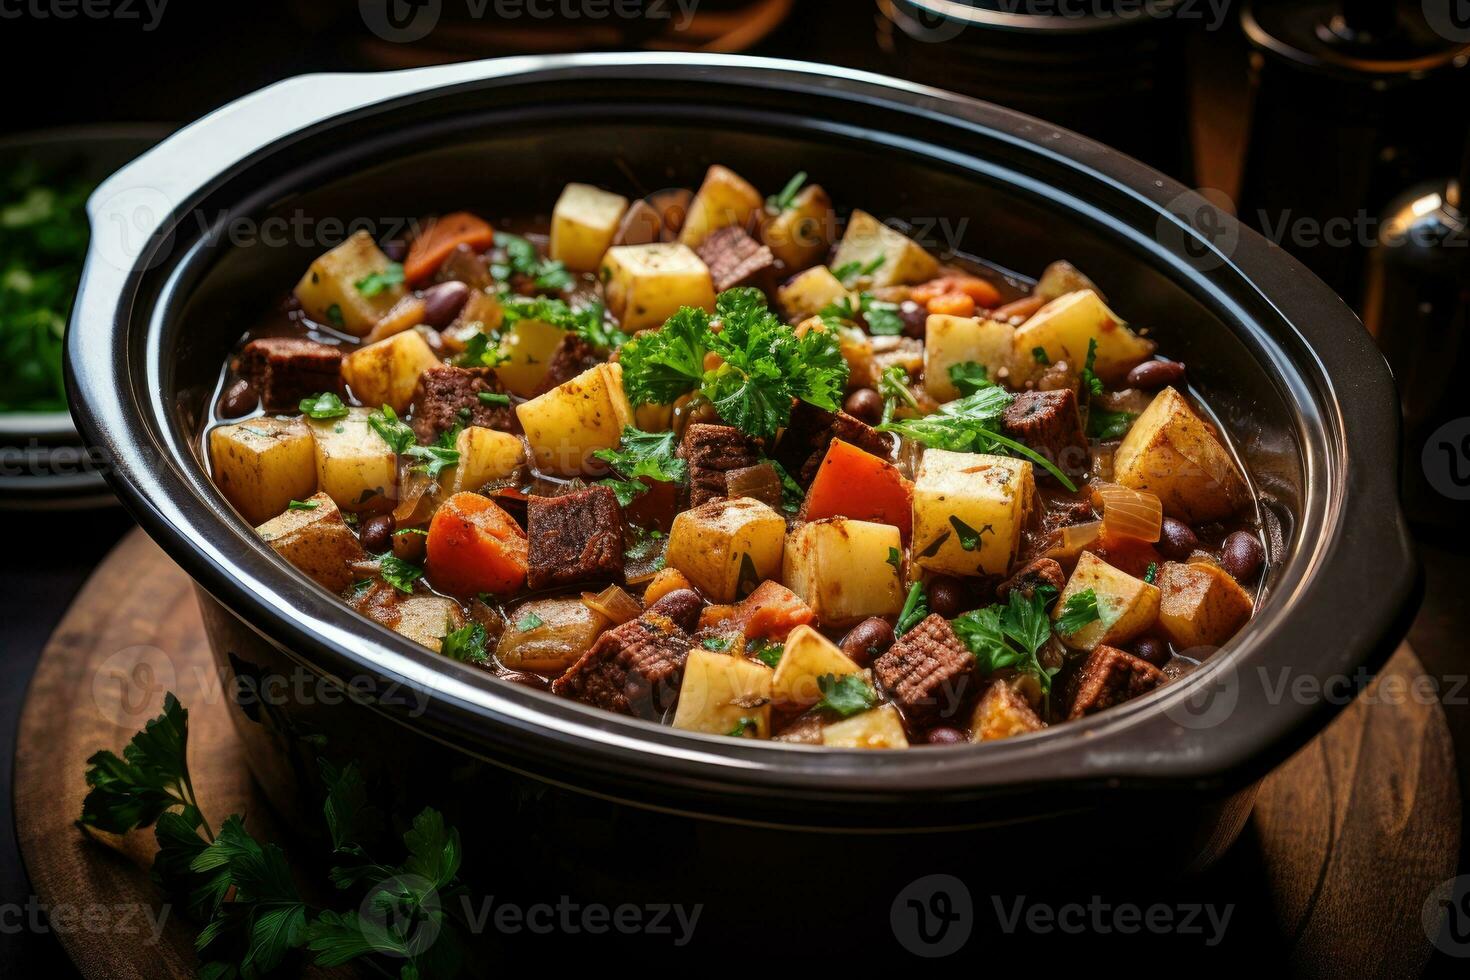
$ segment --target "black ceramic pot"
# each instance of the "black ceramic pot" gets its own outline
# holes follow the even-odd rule
[[[768,869],[845,849],[862,851],[829,901],[886,916],[888,887],[924,872],[1053,859],[1076,866],[1073,849],[1004,847],[1020,835],[1108,842],[1085,851],[1087,867],[1146,859],[1154,867],[1195,867],[1217,855],[1242,826],[1254,781],[1325,725],[1341,700],[1290,693],[1377,665],[1402,636],[1418,579],[1396,499],[1397,401],[1384,362],[1351,312],[1298,263],[1166,178],[1111,150],[1028,117],[932,89],[824,66],[725,57],[616,55],[483,62],[383,75],[301,77],[259,92],[189,127],[106,183],[91,204],[97,234],[69,339],[72,398],[83,433],[113,458],[112,483],[145,528],[196,581],[217,661],[237,679],[238,723],[255,773],[280,809],[312,812],[317,756],[355,756],[372,762],[390,798],[457,809],[506,880],[629,895],[657,887],[746,895],[729,901],[731,930],[769,908],[771,876],[731,873],[757,858]],[[1071,259],[1190,369],[1191,378],[1236,438],[1255,475],[1275,554],[1264,598],[1253,624],[1192,676],[1089,720],[986,746],[870,754],[706,737],[610,715],[449,662],[354,613],[277,558],[211,486],[200,460],[200,423],[227,352],[251,318],[332,241],[317,240],[325,222],[361,218],[384,238],[398,219],[462,207],[495,216],[552,200],[569,178],[641,192],[694,183],[713,160],[773,188],[799,168],[817,175],[835,199],[930,226],[930,235],[1033,275],[1055,258]]]

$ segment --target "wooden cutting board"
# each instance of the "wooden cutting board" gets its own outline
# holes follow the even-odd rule
[[[102,747],[117,749],[157,710],[164,690],[174,690],[190,711],[190,754],[197,795],[209,814],[242,812],[267,839],[284,840],[248,775],[203,633],[190,581],[144,534],[135,531],[101,564],[55,631],[32,680],[19,730],[14,787],[18,839],[36,894],[49,907],[127,906],[158,911],[163,899],[146,874],[154,850],[151,834],[90,838],[74,825],[82,804],[86,758]],[[1425,897],[1457,868],[1461,811],[1452,744],[1442,708],[1421,698],[1376,696],[1384,685],[1421,677],[1424,669],[1406,645],[1399,650],[1368,694],[1351,704],[1329,728],[1264,782],[1248,830],[1222,864],[1242,856],[1265,867],[1259,900],[1272,907],[1297,975],[1417,976],[1432,952],[1418,920]],[[100,980],[150,980],[194,976],[191,924],[169,914],[157,943],[130,940],[118,929],[73,928],[57,935],[84,977]],[[141,689],[157,692],[130,704],[120,692]],[[139,913],[133,912],[135,928],[148,929]]]

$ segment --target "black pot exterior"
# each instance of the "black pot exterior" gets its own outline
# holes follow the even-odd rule
[[[1136,806],[1176,808],[1213,843],[1186,846],[1172,859],[1185,866],[1229,843],[1252,782],[1318,730],[1339,706],[1330,697],[1283,697],[1282,677],[1322,689],[1386,658],[1402,635],[1418,582],[1396,497],[1397,401],[1384,363],[1349,310],[1297,263],[1179,186],[1126,157],[1027,117],[930,89],[824,66],[715,56],[621,55],[517,59],[370,76],[308,76],[267,89],[188,128],[101,188],[91,204],[95,228],[130,218],[135,241],[96,239],[69,337],[71,399],[84,435],[112,459],[112,484],[146,529],[199,583],[215,655],[238,676],[302,673],[333,688],[362,687],[359,698],[336,705],[295,702],[238,718],[257,774],[280,806],[304,803],[315,751],[328,748],[410,760],[399,789],[418,779],[476,800],[552,785],[641,821],[682,813],[757,828],[876,831],[982,828]],[[1255,623],[1192,677],[1095,718],[986,747],[868,754],[718,739],[642,724],[501,681],[439,657],[356,615],[275,557],[209,484],[198,455],[198,431],[220,363],[254,311],[247,303],[280,287],[332,242],[301,235],[273,241],[267,229],[368,215],[381,222],[463,207],[497,217],[508,202],[549,202],[569,178],[641,192],[691,184],[716,160],[772,187],[800,168],[814,173],[837,200],[914,221],[934,242],[1002,260],[1029,274],[1064,256],[1106,285],[1117,307],[1146,319],[1237,438],[1255,476],[1276,559]]]

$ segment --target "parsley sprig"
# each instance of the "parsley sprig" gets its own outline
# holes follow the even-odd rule
[[[847,380],[848,369],[835,337],[828,331],[809,331],[800,337],[768,309],[764,295],[755,288],[739,288],[722,293],[717,299],[715,317],[703,310],[685,307],[669,319],[662,330],[643,334],[624,347],[621,357],[626,391],[635,404],[668,404],[697,389],[711,402],[722,419],[752,435],[768,439],[789,422],[793,400],[802,400],[834,412]],[[709,371],[704,368],[705,357],[713,352],[721,362]]]
[[[766,207],[771,213],[779,215],[793,206],[795,199],[809,177],[805,171],[800,171],[793,176],[778,194],[769,196],[766,201]]]
[[[570,288],[575,281],[562,262],[542,257],[533,243],[523,237],[501,232],[495,234],[495,245],[506,252],[506,262],[491,264],[490,271],[493,277],[503,282],[510,280],[513,275],[520,275],[530,279],[538,291],[559,292]]]
[[[608,463],[616,476],[600,481],[614,490],[622,506],[629,506],[637,496],[647,491],[647,486],[640,478],[645,477],[654,481],[681,483],[688,480],[687,462],[678,458],[676,438],[674,432],[649,433],[630,426],[623,429],[618,450],[596,450],[594,457]]]
[[[1056,596],[1056,590],[1049,586],[1039,586],[1029,598],[1018,589],[1011,590],[1006,604],[996,604],[963,614],[953,622],[954,631],[969,648],[982,672],[987,675],[1002,669],[1010,668],[1037,677],[1044,694],[1049,693],[1055,669],[1043,666],[1038,655],[1049,640],[1052,627],[1046,611]]]
[[[1075,492],[1076,486],[1055,464],[1027,446],[1000,433],[1001,416],[1014,397],[998,386],[991,384],[961,398],[941,406],[937,413],[922,418],[890,420],[878,426],[879,431],[896,432],[931,447],[950,451],[1021,456],[1045,469],[1070,491]]]
[[[389,955],[400,978],[456,974],[467,926],[444,899],[466,893],[458,878],[461,856],[460,836],[434,809],[421,810],[401,839],[406,855],[401,865],[380,860],[387,837],[382,813],[371,805],[365,776],[355,763],[340,766],[321,758],[317,765],[327,792],[321,814],[331,843],[329,881],[342,891],[347,912],[316,909],[303,899],[284,850],[255,838],[240,815],[227,816],[216,832],[205,819],[194,794],[187,761],[188,711],[168,692],[161,713],[135,735],[120,757],[105,749],[89,758],[86,778],[91,790],[83,803],[80,826],[120,834],[152,826],[159,847],[152,864],[153,878],[202,925],[194,943],[202,961],[201,978],[254,978],[271,974],[305,949],[319,968],[361,960],[387,976],[389,960],[377,963],[367,957]],[[381,910],[386,914],[361,916],[360,909]]]
[[[877,704],[876,693],[860,674],[846,674],[842,675],[826,674],[819,677],[817,682],[821,697],[815,706],[817,710],[828,711],[845,718],[867,711]]]
[[[851,325],[855,327],[866,327],[868,333],[877,336],[897,336],[903,334],[904,326],[899,304],[877,300],[870,292],[861,292],[858,297],[858,302],[855,307],[850,294],[828,305],[817,313],[828,326]]]
[[[895,636],[901,636],[908,632],[925,619],[929,614],[927,603],[927,595],[921,582],[913,582],[902,608],[895,627]]]
[[[1062,636],[1072,636],[1089,624],[1101,619],[1095,589],[1089,588],[1075,593],[1068,597],[1054,625],[1056,632]]]
[[[596,348],[607,350],[617,349],[627,342],[629,337],[606,319],[603,305],[597,304],[575,308],[563,300],[543,297],[530,298],[508,293],[500,293],[499,299],[503,310],[502,333],[520,321],[537,321],[576,334]]]
[[[403,283],[405,278],[404,267],[398,263],[389,263],[383,270],[372,273],[353,283],[357,291],[365,297],[373,297]]]

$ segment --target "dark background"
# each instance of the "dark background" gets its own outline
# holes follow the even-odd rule
[[[0,5],[6,103],[0,128],[11,132],[103,121],[184,123],[274,80],[307,71],[351,70],[385,66],[385,51],[363,32],[355,2],[263,0],[246,4],[172,1],[153,31],[138,20],[16,17],[19,7]],[[31,891],[15,849],[9,793],[14,732],[28,677],[47,637],[83,580],[132,522],[116,510],[91,513],[5,516],[8,561],[0,562],[0,851],[0,903],[25,903]],[[1247,48],[1237,29],[1195,33],[1184,41],[1192,71],[1194,183],[1233,191],[1239,173],[1246,123]],[[754,47],[753,52],[904,73],[905,64],[880,49],[875,39],[873,6],[868,0],[800,0],[785,25]],[[1420,535],[1427,574],[1427,601],[1410,637],[1431,673],[1440,676],[1465,672],[1466,605],[1457,577],[1464,567],[1462,544],[1447,546],[1439,533]],[[74,974],[52,938],[0,925],[0,976],[69,976]],[[1228,900],[1249,900],[1250,867],[1213,871],[1206,885]],[[1142,119],[1160,127],[1178,126],[1177,110],[1170,100],[1144,98],[1131,107]],[[1470,719],[1464,706],[1448,710],[1460,759],[1470,759]],[[1440,959],[1431,970],[1447,976],[1453,965]],[[1463,762],[1460,775],[1462,797],[1470,790]],[[1393,465],[1392,460],[1368,460],[1359,465]]]

